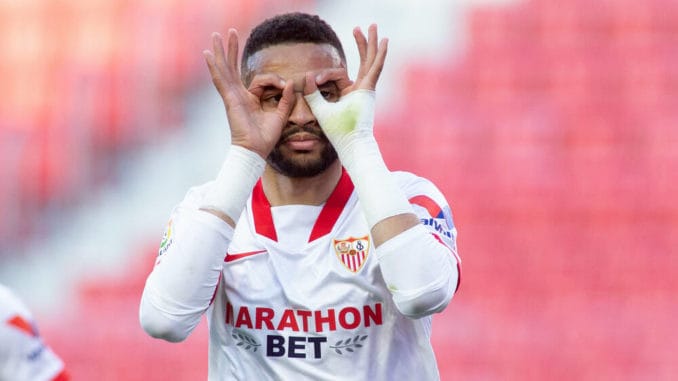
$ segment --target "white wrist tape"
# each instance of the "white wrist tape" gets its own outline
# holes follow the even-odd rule
[[[219,210],[227,215],[236,222],[245,206],[247,200],[255,184],[262,174],[266,163],[264,159],[256,153],[236,145],[230,147],[220,171],[215,180],[214,185],[203,198],[202,207]]]
[[[376,99],[374,91],[366,90],[359,90],[352,92],[335,103],[326,102],[319,91],[310,94],[305,97],[321,127],[337,152],[340,160],[348,172],[355,186],[370,229],[383,219],[400,214],[413,212],[412,208],[405,196],[398,186],[384,162],[373,134],[373,129]]]
[[[386,218],[401,214],[414,212],[404,194],[399,188],[393,176],[386,166],[379,150],[376,140],[372,137],[363,141],[356,141],[350,145],[343,157],[338,155],[346,168],[356,188],[365,215],[370,228]]]

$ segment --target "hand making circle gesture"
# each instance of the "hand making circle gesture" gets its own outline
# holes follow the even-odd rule
[[[383,67],[387,51],[388,39],[378,41],[377,26],[373,24],[369,26],[367,39],[358,26],[353,31],[360,57],[360,67],[355,81],[350,81],[345,68],[323,70],[319,73],[307,73],[304,91],[305,98],[312,110],[322,129],[337,151],[344,165],[348,158],[346,153],[356,140],[365,139],[373,139],[373,128],[375,108],[375,88]],[[329,103],[321,96],[318,87],[330,81],[335,82],[340,91],[340,100],[335,103]]]
[[[375,90],[377,82],[382,71],[384,64],[388,46],[388,38],[378,41],[377,24],[371,24],[368,29],[368,34],[367,38],[359,27],[354,28],[353,33],[360,58],[360,65],[355,81],[350,81],[346,68],[329,69],[318,73],[308,73],[304,93],[307,95],[313,93],[319,85],[332,81],[336,83],[341,92],[340,96],[344,96],[355,90]]]
[[[212,80],[224,103],[231,133],[231,144],[241,146],[258,154],[265,159],[278,141],[281,131],[285,124],[292,108],[294,97],[292,81],[286,81],[275,75],[265,76],[258,78],[256,83],[251,84],[249,90],[243,86],[238,68],[238,35],[236,29],[229,29],[228,34],[226,52],[224,48],[223,39],[219,33],[214,33],[212,37],[212,50],[203,51],[211,76]],[[260,96],[264,88],[270,85],[283,89],[281,98],[275,110],[264,110],[261,105]]]

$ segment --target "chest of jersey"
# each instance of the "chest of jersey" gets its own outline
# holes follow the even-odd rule
[[[222,275],[209,316],[211,341],[210,368],[214,375],[232,374],[234,379],[268,379],[273,374],[285,379],[396,379],[395,374],[404,375],[408,369],[416,371],[433,358],[425,327],[431,320],[409,320],[398,313],[383,279],[370,233],[351,184],[342,180],[323,207],[291,206],[271,208],[256,188],[245,211],[239,220],[222,267]],[[382,351],[388,347],[398,348],[398,351]]]
[[[368,228],[361,213],[355,207],[355,202],[349,202],[326,234],[311,240],[310,235],[317,218],[312,206],[291,206],[279,211],[273,210],[276,233],[276,240],[258,233],[254,221],[245,229],[237,229],[223,268],[223,296],[234,311],[234,324],[237,320],[239,308],[245,306],[254,311],[253,326],[257,325],[257,308],[269,309],[281,316],[289,310],[319,312],[324,316],[339,315],[342,308],[362,310],[383,302],[388,293],[382,280]],[[281,328],[291,328],[281,324],[260,322],[260,325],[271,325]],[[332,324],[326,326],[318,325],[319,329],[331,328]]]

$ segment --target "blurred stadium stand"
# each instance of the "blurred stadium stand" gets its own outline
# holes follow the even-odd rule
[[[460,234],[459,245],[464,264],[461,292],[434,324],[434,342],[444,380],[670,380],[678,377],[678,363],[673,359],[678,337],[672,317],[678,312],[678,202],[678,2],[670,0],[530,1],[459,6],[465,25],[463,47],[441,47],[438,59],[408,60],[398,78],[401,85],[387,109],[380,109],[377,130],[389,167],[417,172],[436,181],[451,202]],[[136,151],[157,149],[157,142],[180,131],[190,116],[186,101],[209,82],[203,62],[192,53],[204,45],[211,32],[233,26],[244,32],[263,16],[285,9],[323,9],[329,2],[301,1],[217,1],[199,5],[186,0],[129,2],[72,0],[52,5],[46,1],[7,1],[0,3],[0,93],[0,177],[0,263],[50,229],[65,222],[54,215],[78,206],[81,200],[115,185],[122,175],[116,168]],[[155,252],[157,236],[144,236],[121,265],[126,270],[107,276],[84,274],[77,278],[77,302],[69,313],[45,314],[42,323],[46,339],[61,354],[77,379],[120,380],[205,379],[207,337],[203,326],[185,344],[167,344],[146,338],[136,322],[138,299]]]

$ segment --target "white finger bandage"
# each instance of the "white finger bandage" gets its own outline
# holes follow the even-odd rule
[[[221,211],[230,217],[233,221],[237,221],[255,184],[262,174],[265,166],[265,160],[256,153],[240,146],[234,145],[230,147],[220,171],[211,188],[206,194],[203,200],[203,208],[215,209]]]
[[[373,127],[375,112],[376,95],[374,91],[368,90],[356,90],[341,98],[338,102],[332,103],[328,102],[324,99],[319,90],[305,97],[321,127],[338,152],[345,146],[350,145],[350,141],[362,137],[373,137]]]
[[[384,162],[373,134],[373,128],[375,109],[375,92],[368,90],[358,90],[352,92],[335,103],[326,102],[319,91],[309,94],[305,98],[321,127],[336,150],[341,161],[354,183],[370,228],[383,219],[400,214],[412,213],[412,209],[403,192],[400,190]]]

